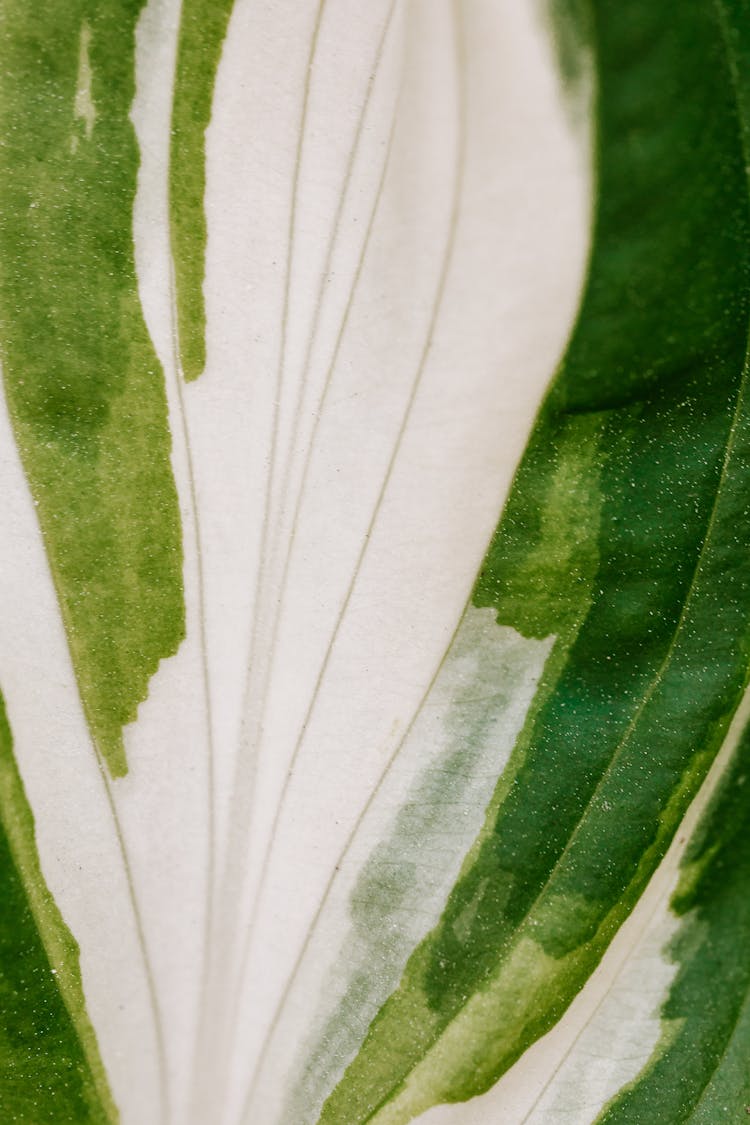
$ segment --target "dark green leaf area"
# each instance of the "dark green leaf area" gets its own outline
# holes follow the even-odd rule
[[[34,4],[10,0],[0,7],[0,343],[5,390],[14,430],[36,505],[60,600],[85,709],[98,745],[115,775],[126,771],[121,730],[134,716],[160,658],[176,650],[183,631],[180,522],[171,468],[164,379],[145,326],[137,292],[133,238],[133,213],[138,157],[134,132],[128,117],[134,93],[134,35],[143,0],[71,0]]]
[[[204,203],[206,181],[205,168],[205,132],[210,120],[215,80],[228,23],[234,0],[185,0],[182,9],[173,108],[169,182],[171,238],[177,295],[177,315],[180,355],[184,377],[190,381],[202,373],[205,363],[205,336],[206,318],[203,288],[207,231]]]
[[[558,636],[534,707],[441,921],[412,956],[399,989],[381,1010],[361,1051],[327,1104],[325,1122],[368,1120],[374,1107],[466,1098],[487,1088],[561,1013],[584,982],[647,883],[718,748],[745,685],[750,655],[750,413],[745,382],[750,270],[747,171],[732,60],[713,0],[687,0],[678,13],[645,1],[595,0],[591,25],[598,77],[597,211],[589,275],[574,336],[544,406],[474,591],[475,604],[496,607],[499,622],[532,636]]]
[[[554,869],[555,893],[587,899],[594,907],[569,929],[555,924],[535,934],[556,957],[592,936],[609,906],[623,894],[662,828],[659,818],[690,768],[695,751],[716,748],[744,679],[748,650],[746,607],[750,582],[743,553],[749,540],[750,510],[741,495],[747,487],[747,405],[740,395],[747,336],[748,217],[744,171],[735,104],[722,42],[710,5],[691,3],[676,28],[652,6],[596,6],[600,59],[600,208],[589,283],[577,329],[540,426],[544,439],[580,429],[579,410],[598,417],[600,430],[598,562],[588,614],[573,640],[555,689],[538,715],[525,760],[471,871],[453,895],[427,980],[435,1005],[450,1007],[476,988],[495,963],[498,949],[526,917]],[[503,547],[519,556],[518,536],[501,526],[477,590],[485,605],[493,571],[499,588],[519,577],[504,578]],[[467,960],[453,924],[470,902],[476,905],[473,957]],[[532,504],[540,510],[533,472],[523,465],[517,484],[531,477]],[[497,599],[500,621],[522,627],[502,600]],[[674,205],[675,181],[692,185]],[[563,589],[564,576],[553,566],[550,585]],[[721,479],[729,450],[732,474]],[[529,498],[515,494],[510,502],[518,508]]]
[[[33,823],[13,757],[10,733],[0,699],[0,975],[0,1119],[4,1124],[41,1125],[48,1122],[63,1125],[101,1125],[117,1119],[82,999],[77,947],[62,921],[43,880],[34,843]],[[54,967],[44,940],[59,954]]]
[[[0,1116],[4,1122],[32,1123],[57,1122],[81,1123],[105,1119],[92,1111],[87,1095],[84,1061],[67,1012],[56,989],[50,965],[40,940],[4,834],[0,832],[0,945]]]
[[[734,762],[685,858],[682,881],[672,906],[685,918],[669,952],[679,969],[662,1010],[663,1038],[646,1070],[608,1106],[600,1119],[603,1125],[637,1125],[645,1121],[682,1122],[706,1125],[721,1121],[743,1121],[750,1098],[750,862],[750,735],[745,734]]]
[[[695,586],[694,579],[718,486],[729,421],[724,410],[702,414],[690,403],[667,401],[638,415],[631,408],[617,412],[617,423],[637,419],[633,429],[609,421],[603,443],[609,452],[600,476],[604,501],[601,508],[600,560],[591,609],[572,643],[555,688],[538,713],[521,766],[472,867],[452,896],[427,981],[435,1005],[449,1008],[493,970],[499,948],[523,922],[554,870],[556,893],[593,903],[587,918],[578,913],[570,927],[561,927],[557,915],[534,935],[557,957],[592,937],[608,908],[625,891],[660,829],[659,816],[690,766],[694,749],[717,746],[742,679],[747,653],[746,628],[741,609],[748,592],[747,575],[737,573],[736,600],[717,599],[715,589]],[[464,928],[456,924],[471,901],[475,914],[471,959],[466,959]],[[721,630],[713,644],[705,643],[699,628]],[[715,654],[721,657],[720,668],[710,666]]]
[[[4,4],[0,26],[3,50],[0,114],[3,126],[2,163],[8,171],[3,178],[2,240],[3,352],[10,365],[21,347],[29,376],[12,381],[14,406],[20,417],[48,440],[71,443],[79,453],[106,421],[112,397],[124,388],[133,323],[119,316],[118,304],[134,281],[131,202],[137,155],[133,129],[123,127],[133,92],[132,28],[142,4],[93,4],[87,0],[62,5],[49,2],[38,5]],[[88,28],[91,110],[85,110],[78,94],[84,28]],[[120,34],[120,50],[112,50]]]
[[[599,177],[591,270],[580,323],[562,374],[553,388],[551,400],[569,410],[594,411],[642,401],[651,393],[660,398],[671,384],[678,394],[692,370],[725,358],[726,337],[733,335],[745,306],[748,275],[746,244],[746,196],[737,178],[744,173],[736,92],[713,0],[687,0],[669,26],[658,6],[595,4],[599,68],[597,172]]]

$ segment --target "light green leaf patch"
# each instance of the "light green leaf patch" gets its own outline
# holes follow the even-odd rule
[[[181,525],[172,475],[163,375],[145,328],[137,295],[133,253],[132,214],[138,157],[128,114],[133,95],[134,31],[141,3],[76,1],[35,7],[21,2],[4,3],[0,17],[3,57],[0,84],[0,342],[5,391],[15,433],[38,514],[61,607],[84,707],[97,747],[115,777],[127,771],[121,729],[134,718],[160,659],[174,652],[183,635]]]
[[[177,325],[182,372],[188,381],[201,374],[206,363],[204,282],[207,227],[204,205],[205,185],[205,132],[210,120],[215,78],[234,0],[184,0],[182,6],[173,102],[171,153],[169,177],[171,239],[176,297]]]

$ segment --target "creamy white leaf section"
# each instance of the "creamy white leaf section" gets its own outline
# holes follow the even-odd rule
[[[227,871],[219,896],[220,969],[211,989],[218,1002],[210,1020],[218,1069],[233,1044],[229,1113],[232,1121],[266,1031],[342,848],[417,708],[457,625],[540,399],[570,329],[586,257],[589,197],[587,149],[570,133],[547,37],[518,5],[375,4],[353,18],[351,5],[238,6],[230,26],[209,140],[208,371],[186,394],[200,499],[215,524],[205,535],[209,661],[214,670],[249,665],[248,680],[216,675],[219,837],[228,824]],[[236,759],[230,715],[245,722]],[[263,42],[264,54],[248,58],[248,47]]]
[[[660,1010],[677,970],[668,953],[670,943],[678,928],[678,921],[669,911],[664,897],[606,995],[577,1039],[575,1046],[525,1120],[531,1125],[554,1122],[564,1125],[579,1125],[583,1122],[594,1121],[603,1107],[617,1091],[634,1077],[647,1062],[662,1033]]]
[[[631,915],[619,930],[595,972],[554,1028],[529,1048],[515,1066],[488,1093],[464,1103],[434,1107],[416,1118],[418,1125],[564,1125],[593,1125],[609,1101],[624,1087],[634,1081],[670,1033],[669,1024],[661,1019],[661,1011],[679,967],[671,958],[670,948],[684,920],[676,917],[668,907],[677,884],[679,867],[692,835],[734,753],[741,734],[750,718],[750,693],[746,695],[733,720],[719,754],[688,811],[674,841]]]
[[[136,30],[136,95],[131,112],[141,154],[134,221],[135,250],[140,294],[148,326],[164,368],[172,436],[172,466],[178,486],[183,532],[186,638],[175,657],[162,662],[149,687],[149,698],[140,706],[138,721],[124,732],[130,773],[113,788],[139,899],[161,1013],[169,1091],[169,1119],[179,1125],[188,1120],[212,916],[215,845],[213,797],[213,745],[203,643],[200,553],[189,446],[171,328],[172,299],[166,181],[172,94],[180,4],[174,0],[156,0],[146,6]],[[138,1120],[126,1113],[125,1125]]]
[[[143,746],[174,738],[184,744],[184,774],[166,822],[191,826],[163,904],[149,898],[155,929],[166,926],[171,894],[184,893],[177,919],[193,911],[194,929],[170,968],[166,1019],[181,1044],[202,1028],[190,1094],[175,1061],[175,1104],[194,1122],[241,1120],[260,1057],[336,866],[389,762],[404,741],[405,760],[392,777],[416,788],[438,748],[459,737],[437,719],[456,683],[411,726],[455,632],[539,404],[574,317],[587,254],[590,201],[588,141],[571,131],[546,30],[532,8],[511,3],[383,0],[354,7],[344,0],[262,3],[238,0],[230,22],[207,140],[207,368],[200,380],[172,395],[175,465],[184,511],[190,634],[172,669],[161,670],[141,715]],[[165,219],[168,121],[163,88],[173,63],[174,6],[160,2],[146,10],[161,28],[139,78],[138,129],[143,157],[136,235],[141,289],[160,357],[176,377]],[[506,752],[498,748],[494,771],[478,764],[465,801],[445,810],[442,845],[456,870],[470,841],[463,808],[482,811]],[[349,877],[399,818],[388,786],[367,820]],[[534,662],[524,654],[516,680],[523,703],[507,701],[502,730],[523,719]],[[326,922],[333,948],[349,941],[345,883]],[[436,883],[416,935],[448,888]],[[162,781],[148,775],[157,796],[170,775],[167,754]],[[198,956],[195,933],[207,934],[206,960]],[[311,1013],[318,997],[311,981],[304,1006]],[[180,432],[184,420],[190,462],[183,456]],[[199,1008],[177,994],[179,978]],[[205,712],[209,697],[213,722],[209,740]],[[188,889],[183,862],[196,872]]]

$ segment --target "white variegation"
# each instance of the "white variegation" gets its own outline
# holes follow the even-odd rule
[[[85,20],[81,27],[79,54],[79,65],[74,104],[74,118],[83,122],[85,139],[90,141],[97,115],[97,110],[92,98],[92,76],[89,53],[91,30],[89,25]],[[78,137],[74,135],[71,139],[71,150],[76,151],[78,144]]]

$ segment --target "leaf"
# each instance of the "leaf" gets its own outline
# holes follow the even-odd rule
[[[0,22],[4,60],[0,76],[0,121],[4,140],[0,150],[0,316],[4,385],[14,429],[43,531],[84,705],[97,747],[115,777],[127,771],[121,728],[133,720],[160,659],[174,652],[184,633],[180,521],[171,467],[163,376],[144,324],[137,292],[133,252],[132,213],[138,158],[128,114],[133,93],[134,28],[142,4],[77,2],[51,5],[4,4]]]
[[[748,419],[746,384],[748,230],[746,165],[736,91],[720,22],[713,4],[694,2],[682,7],[679,22],[647,4],[594,4],[594,45],[598,68],[599,204],[587,292],[565,363],[551,390],[474,594],[477,604],[496,606],[499,621],[537,636],[555,632],[560,637],[536,707],[439,924],[413,955],[398,989],[372,1024],[362,1050],[327,1103],[321,1120],[403,1122],[435,1102],[463,1099],[486,1089],[562,1012],[588,976],[654,870],[725,733],[747,677],[748,515],[747,499]],[[555,484],[568,473],[588,494],[581,521],[555,524]],[[592,536],[586,510],[598,514],[599,525]],[[581,478],[581,456],[597,470]],[[565,584],[570,559],[578,580]]]
[[[379,1],[356,12],[332,2],[218,5],[111,2],[31,15],[17,5],[2,14],[10,64],[0,75],[0,111],[9,130],[0,196],[0,331],[8,407],[43,531],[50,576],[12,448],[0,464],[8,507],[0,673],[14,717],[16,752],[50,889],[80,948],[86,1000],[124,1122],[404,1122],[484,1091],[586,994],[647,888],[719,749],[746,685],[748,666],[748,426],[745,380],[749,268],[744,19],[737,8],[690,0],[675,15],[644,2],[551,3],[565,91],[553,69],[548,35],[531,6]],[[657,955],[659,987],[677,1012],[711,980],[706,927],[720,924],[716,894],[740,894],[740,867],[723,881],[711,865],[731,850],[732,809],[709,824],[684,876],[697,908],[679,930],[681,970]],[[113,1114],[80,1003],[77,949],[69,943],[58,995],[64,1003],[67,1114]],[[668,1104],[693,1024],[659,1044],[653,1018],[622,1081],[646,1070],[605,1112]],[[589,91],[595,66],[597,201],[586,291],[565,359],[549,387],[578,300],[587,247]],[[728,1043],[737,1004],[706,1028],[697,1078]],[[114,779],[91,752],[58,628],[54,580],[89,730]],[[29,935],[38,954],[55,928],[40,916]]]
[[[0,895],[3,906],[0,916],[0,989],[2,1017],[0,1032],[0,1112],[5,1121],[31,1122],[36,1121],[105,1125],[118,1120],[85,1006],[78,962],[78,949],[54,903],[41,873],[34,837],[34,824],[14,759],[11,734],[3,702],[0,697]]]

